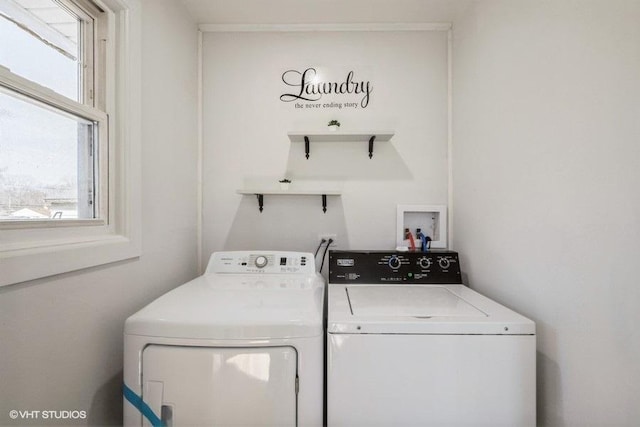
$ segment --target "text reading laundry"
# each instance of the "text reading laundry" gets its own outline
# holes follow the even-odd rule
[[[289,102],[298,100],[311,101],[317,101],[321,99],[323,95],[334,94],[344,95],[345,94],[361,94],[360,104],[362,108],[366,108],[369,102],[371,93],[373,88],[369,81],[358,81],[354,80],[354,71],[349,71],[344,81],[330,82],[326,82],[318,81],[318,74],[315,68],[308,68],[302,72],[298,70],[287,70],[282,75],[282,81],[288,86],[297,88],[293,93],[284,93],[280,96],[280,100],[284,102]]]

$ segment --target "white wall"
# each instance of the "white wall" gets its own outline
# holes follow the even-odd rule
[[[459,251],[471,286],[536,320],[538,331],[538,413],[540,426],[633,426],[640,420],[640,331],[640,291],[637,268],[640,251],[640,129],[640,3],[619,1],[503,1],[480,1],[455,23],[454,62],[454,208],[455,247]]]
[[[446,204],[448,195],[447,122],[447,32],[374,32],[206,33],[204,37],[204,210],[203,256],[205,260],[214,250],[268,248],[313,251],[318,243],[318,233],[338,233],[338,247],[357,249],[395,248],[396,204]],[[329,74],[328,81],[344,79],[349,70],[354,70],[354,79],[370,81],[373,87],[370,103],[365,109],[296,109],[292,103],[281,102],[279,96],[287,90],[281,79],[282,72],[291,69],[303,70],[312,65]],[[341,121],[341,131],[373,130],[396,130],[391,143],[376,143],[373,158],[369,160],[366,143],[311,143],[311,157],[305,160],[302,143],[290,143],[286,132],[325,129],[327,122],[334,118]],[[310,180],[343,187],[343,197],[329,197],[327,214],[322,212],[320,197],[265,196],[265,212],[259,213],[255,197],[237,195],[235,190],[252,181],[276,187],[285,174],[299,186]],[[323,97],[322,102],[337,99]]]
[[[10,420],[9,410],[87,410],[87,420],[59,420],[58,425],[82,424],[101,425],[122,423],[122,333],[125,319],[157,296],[196,275],[196,164],[197,34],[195,25],[184,9],[171,0],[144,0],[142,11],[142,180],[143,254],[139,259],[2,288],[0,294],[0,425],[55,424],[41,420]]]

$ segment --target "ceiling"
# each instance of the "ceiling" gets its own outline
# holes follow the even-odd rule
[[[198,24],[307,24],[362,23],[406,23],[429,22],[452,22],[455,15],[473,2],[469,0],[180,0]]]

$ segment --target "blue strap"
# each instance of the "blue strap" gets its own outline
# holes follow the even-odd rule
[[[129,401],[134,407],[140,411],[143,416],[147,418],[153,427],[166,427],[162,420],[155,414],[148,404],[144,402],[142,398],[139,396],[125,384],[123,382],[123,395],[127,401]]]

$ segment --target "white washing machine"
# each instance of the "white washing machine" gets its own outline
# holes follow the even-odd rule
[[[536,357],[535,324],[530,320],[462,285],[457,253],[449,251],[422,253],[331,251],[329,264],[327,358],[327,423],[329,427],[386,426],[536,426]]]
[[[214,253],[211,257],[205,274],[167,293],[127,319],[124,334],[124,425],[129,426],[323,426],[324,333],[323,329],[324,281],[316,272],[313,253],[236,251]]]

